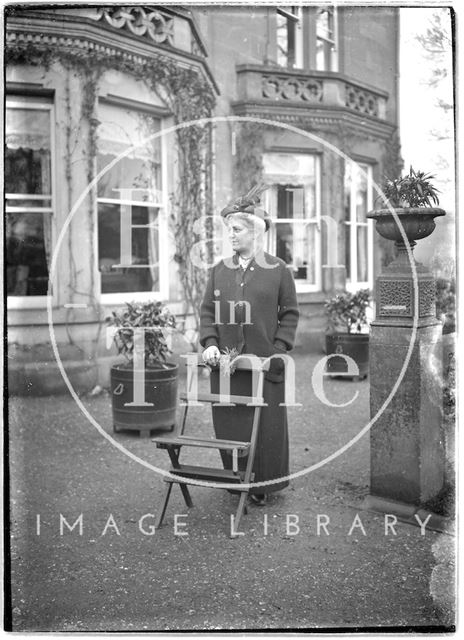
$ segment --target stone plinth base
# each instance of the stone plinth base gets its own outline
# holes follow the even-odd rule
[[[412,333],[412,327],[388,326],[374,322],[371,326],[370,343],[370,406],[372,418],[381,412],[370,432],[371,458],[371,494],[376,497],[419,506],[438,494],[444,483],[444,456],[442,438],[442,378],[441,323],[431,324],[417,328],[409,363],[392,401],[383,409],[384,404],[399,378],[407,356]]]
[[[420,527],[420,523],[426,523],[425,526],[426,531],[435,531],[451,535],[455,535],[455,524],[453,519],[439,515],[413,505],[408,504],[371,495],[366,497],[361,505],[361,509],[373,512],[393,515],[400,521],[415,526]]]

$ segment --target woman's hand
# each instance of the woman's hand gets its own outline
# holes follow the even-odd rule
[[[202,354],[203,361],[208,364],[213,366],[219,364],[220,352],[217,346],[212,345],[204,350]]]

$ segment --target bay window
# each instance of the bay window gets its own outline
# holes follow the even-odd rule
[[[5,140],[6,147],[5,151],[6,247],[6,279],[7,295],[12,297],[8,303],[16,307],[15,300],[22,306],[44,306],[48,288],[48,282],[51,254],[51,217],[53,213],[52,144],[53,105],[47,102],[17,97],[9,97],[6,101]]]
[[[98,151],[97,162],[98,173],[102,170],[121,153],[134,146],[130,153],[118,161],[98,180],[98,266],[101,278],[101,291],[106,301],[120,301],[127,298],[124,294],[135,294],[133,298],[142,299],[156,294],[166,296],[163,251],[161,240],[164,229],[164,206],[162,184],[161,142],[159,137],[152,140],[147,139],[154,133],[160,131],[161,120],[146,113],[99,101]]]
[[[267,250],[285,261],[293,271],[298,291],[316,291],[320,289],[320,182],[319,159],[315,154],[267,153],[263,155],[264,179],[271,186],[265,193],[265,204],[272,218],[273,224],[267,236],[268,245]]]
[[[372,221],[365,216],[373,207],[372,167],[366,164],[358,164],[354,162],[345,162],[344,196],[344,208],[346,232],[345,239],[345,261],[347,276],[347,289],[351,291],[367,287],[373,287],[373,236]]]

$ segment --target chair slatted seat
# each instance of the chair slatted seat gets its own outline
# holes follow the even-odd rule
[[[171,460],[170,475],[164,477],[166,486],[162,505],[155,524],[156,529],[161,526],[165,515],[173,484],[179,484],[186,504],[190,508],[193,504],[187,485],[193,480],[197,480],[216,483],[210,488],[224,489],[221,485],[225,483],[234,485],[233,491],[240,494],[231,537],[237,537],[241,518],[246,509],[246,501],[249,491],[248,485],[253,481],[254,475],[252,471],[257,441],[261,408],[264,401],[262,395],[264,371],[259,369],[257,392],[255,397],[206,393],[197,394],[193,398],[190,393],[181,393],[182,409],[180,425],[172,434],[153,438],[157,448],[166,450]],[[253,409],[253,419],[250,442],[189,436],[184,434],[188,409],[193,400],[194,404],[205,403],[224,406],[245,405]],[[180,463],[179,458],[183,447],[193,447],[231,452],[232,456],[232,469]],[[248,456],[245,471],[238,469],[238,458]],[[249,366],[237,363],[238,368],[251,369]],[[207,366],[198,360],[197,366]]]
[[[237,404],[239,405],[254,406],[263,405],[263,397],[252,398],[248,396],[227,395],[222,398],[220,394],[202,393],[195,396],[195,401],[202,403],[220,404],[224,406],[228,404],[233,405]],[[182,401],[189,401],[189,394],[183,393],[179,395]]]
[[[185,477],[202,480],[200,479],[222,482],[234,482],[238,483],[243,481],[244,476],[244,472],[236,472],[223,469],[219,469],[215,467],[201,467],[194,465],[186,465],[180,464],[178,469],[172,469],[171,473],[180,477],[172,480],[174,482],[183,482],[183,478]],[[237,490],[248,491],[248,489],[237,487]]]
[[[170,446],[174,447],[189,446],[207,448],[215,448],[219,450],[232,450],[236,449],[245,456],[250,447],[250,442],[243,442],[239,441],[204,438],[194,438],[187,436],[179,436],[177,437],[161,437],[154,439],[154,440],[159,448],[166,448]]]

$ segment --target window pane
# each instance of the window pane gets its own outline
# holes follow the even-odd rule
[[[304,212],[305,203],[304,192],[304,188],[301,186],[294,187],[290,185],[277,185],[277,218],[299,218],[301,219],[305,217]]]
[[[46,110],[7,107],[6,114],[5,184],[6,193],[26,194],[31,195],[40,194],[51,195],[51,163],[50,140],[50,112]]]
[[[318,10],[316,21],[316,32],[318,37],[323,38],[327,40],[333,40],[333,9],[328,8]]]
[[[277,63],[281,66],[288,66],[288,19],[284,16],[278,13],[277,13],[276,17],[277,29]]]
[[[344,207],[345,221],[351,221],[351,200],[352,178],[352,167],[351,163],[345,162],[344,188]]]
[[[23,209],[40,208],[51,208],[51,198],[42,197],[31,199],[25,198],[19,197],[21,198],[6,198],[5,202],[8,208],[14,207],[18,208],[19,207]]]
[[[334,26],[333,9],[322,9],[317,12],[316,27],[316,70],[331,70],[332,66],[332,54],[334,43]]]
[[[346,161],[345,164],[344,187],[344,215],[346,223],[351,223],[351,201],[352,179],[352,164]],[[351,281],[351,225],[349,224],[345,224],[345,263],[347,280]]]
[[[315,253],[316,231],[315,225],[300,223],[276,223],[276,255],[285,261],[288,265],[292,265],[295,279],[311,283],[315,282],[316,267],[315,262]]]
[[[366,222],[367,206],[367,180],[366,175],[362,172],[366,171],[366,167],[361,165],[360,167],[362,170],[357,169],[356,174],[356,218],[357,222]]]
[[[296,64],[301,65],[301,57],[302,53],[301,46],[301,15],[300,8],[296,6],[286,6],[276,10],[276,30],[277,52],[277,64],[281,66],[293,68]]]
[[[312,155],[284,153],[267,153],[263,155],[263,166],[266,182],[285,185],[302,186],[315,186],[316,164],[316,156]]]
[[[137,292],[146,291],[159,291],[159,232],[157,228],[132,228],[132,265],[152,265],[145,268],[111,268],[121,262],[120,209],[119,205],[100,203],[98,215],[98,233],[99,267],[101,274],[101,293]],[[132,206],[132,225],[144,225],[156,223],[158,219],[158,211],[152,207],[138,206]]]
[[[368,266],[367,262],[368,250],[368,239],[367,234],[368,230],[367,226],[357,226],[357,278],[358,282],[367,282],[368,278]]]
[[[366,174],[370,169],[368,165],[358,165],[346,162],[345,167],[344,207],[345,211],[345,221],[351,223],[346,225],[345,254],[345,262],[347,273],[347,278],[352,284],[368,281],[368,229],[366,216],[368,208],[368,182]],[[356,248],[354,257],[351,252],[351,240],[353,236]],[[353,258],[353,265],[350,263]]]
[[[326,41],[321,39],[317,39],[316,48],[316,70],[325,71],[330,71],[331,69],[332,44]]]
[[[352,278],[351,267],[351,244],[350,240],[351,230],[351,225],[345,225],[345,259],[346,277],[349,282]]]
[[[316,244],[319,240],[319,228],[313,222],[317,221],[318,209],[316,198],[317,190],[316,179],[317,156],[314,154],[268,153],[263,155],[264,175],[265,182],[273,185],[269,192],[269,211],[276,223],[275,228],[271,233],[269,249],[288,264],[292,265],[295,278],[305,283],[316,284],[320,266],[316,261]],[[285,217],[293,222],[282,222]]]
[[[100,104],[99,108],[98,149],[98,172],[102,170],[121,153],[127,150],[134,145],[138,145],[129,154],[120,160],[98,180],[98,197],[103,198],[117,199],[121,197],[120,189],[148,189],[156,193],[149,199],[156,202],[160,201],[159,192],[161,188],[161,146],[159,138],[147,141],[150,136],[160,130],[160,120],[142,113],[136,112],[111,105]],[[134,192],[129,199],[134,200],[147,200],[148,194],[141,192]]]
[[[6,252],[7,274],[7,295],[20,296],[29,296],[46,295],[48,287],[48,263],[50,250],[48,245],[45,241],[46,232],[49,238],[49,229],[44,229],[50,224],[49,214],[33,213],[9,213],[6,218]]]

